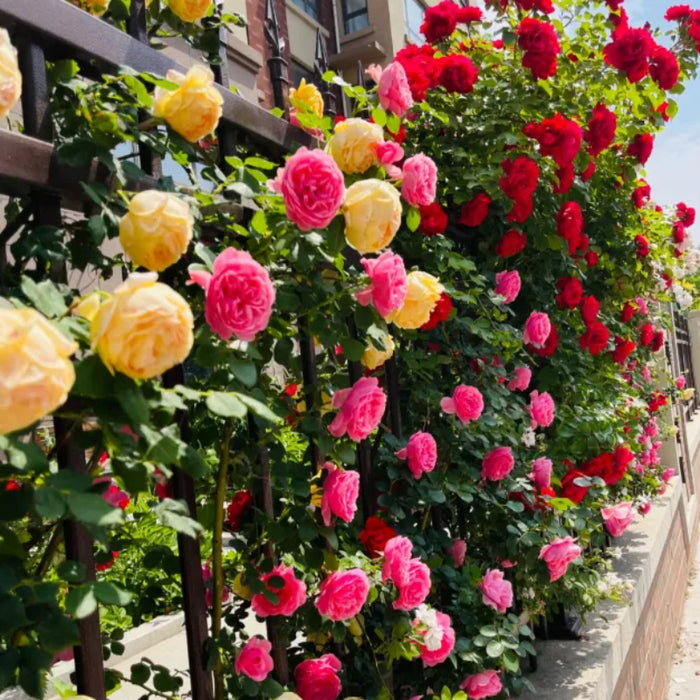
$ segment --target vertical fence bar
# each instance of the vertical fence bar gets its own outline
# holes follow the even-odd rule
[[[276,7],[275,0],[266,0],[264,27],[264,33],[272,54],[267,63],[273,90],[274,106],[286,111],[288,103],[289,82],[288,77],[288,65],[283,56],[283,43],[280,33],[280,27]]]
[[[316,80],[321,90],[324,101],[325,113],[333,118],[337,114],[336,105],[336,94],[327,82],[323,81],[323,75],[329,70],[326,40],[322,33],[320,26],[317,30],[314,64],[314,71]]]
[[[205,665],[205,646],[208,639],[206,598],[201,570],[201,555],[199,543],[196,539],[179,533],[177,538],[181,577],[192,700],[210,700],[213,696],[212,677]],[[196,503],[193,479],[178,468],[173,468],[172,482],[174,497],[186,503],[191,518],[196,519]],[[148,37],[145,0],[132,0],[128,25],[129,34],[143,43],[148,43]],[[151,176],[161,177],[161,162],[145,144],[139,144],[140,167]],[[163,374],[163,384],[169,388],[184,383],[184,370],[181,364]],[[176,419],[179,425],[181,439],[188,444],[191,437],[186,412],[177,412]]]
[[[20,40],[19,63],[23,79],[22,103],[24,132],[28,135],[50,142],[53,137],[50,110],[48,80],[44,52],[38,45]],[[88,695],[98,700],[104,700],[106,696],[99,615],[97,611],[77,622],[81,645],[74,647],[77,693]],[[57,461],[60,469],[85,473],[87,468],[85,453],[73,441],[81,429],[80,423],[56,417],[54,421],[54,435],[57,447]],[[63,524],[66,558],[79,562],[84,566],[86,580],[95,580],[95,568],[93,542],[83,525],[71,519],[66,519]],[[54,194],[35,191],[30,195],[34,224],[62,227],[61,203],[60,198]],[[68,279],[65,265],[52,267],[51,275],[54,280],[64,282]]]
[[[388,406],[390,425],[393,435],[398,439],[402,439],[402,427],[398,373],[398,368],[396,358],[392,356],[384,365],[388,402]]]

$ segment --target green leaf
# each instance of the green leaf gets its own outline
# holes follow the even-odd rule
[[[85,565],[81,562],[70,560],[65,560],[59,564],[56,570],[59,578],[70,583],[79,583],[85,579]]]
[[[421,219],[419,210],[415,207],[409,207],[407,211],[406,218],[406,224],[409,230],[413,232],[417,230]]]
[[[24,442],[20,440],[6,436],[0,436],[0,450],[6,451],[8,458],[8,464],[18,471],[26,472],[27,471],[44,471],[48,469],[48,463],[44,454],[40,447],[33,442]]]
[[[267,219],[264,211],[260,210],[257,210],[251,219],[250,225],[252,229],[258,233],[263,236],[267,236],[270,232],[267,222]]]
[[[45,280],[37,284],[29,277],[23,276],[21,280],[21,288],[23,293],[36,309],[49,318],[56,318],[63,315],[67,312],[67,307],[61,294],[50,280]]]
[[[79,362],[76,367],[76,380],[71,390],[73,395],[91,398],[109,398],[113,397],[115,393],[114,386],[115,377],[110,373],[97,355],[91,355]]]
[[[133,683],[143,685],[149,680],[151,673],[150,669],[145,663],[138,663],[131,666],[130,673],[130,678]]]
[[[210,471],[204,459],[197,450],[190,445],[187,445],[184,452],[179,459],[181,469],[190,476],[196,479],[203,477]]]
[[[101,495],[92,493],[70,493],[65,497],[70,511],[79,521],[89,524],[103,526],[117,525],[122,522],[123,516],[122,509],[113,507],[103,499]]]
[[[46,486],[36,490],[34,498],[35,505],[35,509],[38,515],[44,519],[53,520],[60,518],[64,515],[66,508],[65,502],[60,492],[50,486]]]
[[[188,509],[184,502],[176,501],[169,499],[165,499],[156,506],[155,511],[157,517],[160,523],[167,527],[171,528],[177,532],[195,538],[199,536],[203,531],[203,527],[195,520],[190,517]]]
[[[492,658],[496,658],[501,656],[504,650],[504,646],[502,642],[494,639],[489,642],[486,647],[486,652],[488,656]]]
[[[133,422],[139,424],[148,422],[150,413],[148,404],[139,386],[131,379],[122,374],[118,373],[114,379],[114,386],[115,396],[118,402],[126,414],[131,418]]]
[[[341,343],[344,353],[347,359],[354,362],[360,361],[365,351],[365,345],[361,342],[357,340],[348,338],[343,340]]]
[[[179,430],[177,425],[172,425],[167,428],[160,430],[156,430],[142,423],[139,427],[139,431],[146,440],[149,446],[145,456],[148,460],[164,464],[178,464],[181,453],[184,453],[184,444],[178,439],[177,434]]]
[[[269,170],[275,168],[276,164],[270,161],[260,157],[254,156],[245,159],[244,164],[247,166],[263,170]]]
[[[26,559],[27,554],[20,541],[16,533],[8,527],[2,525],[0,528],[0,557],[13,557],[22,560]]]
[[[92,614],[97,608],[97,599],[93,590],[93,581],[78,587],[73,588],[68,594],[65,601],[68,614],[78,619],[84,618]]]
[[[375,123],[380,126],[383,127],[387,124],[387,114],[382,107],[378,106],[372,110],[372,117]]]
[[[268,421],[272,423],[280,423],[283,419],[276,414],[266,405],[260,401],[250,396],[241,393],[235,394],[245,406],[254,414],[260,418]]]
[[[267,678],[260,687],[262,694],[267,697],[273,698],[277,698],[283,694],[284,688],[277,681],[272,678]]]
[[[511,650],[507,650],[504,655],[503,660],[504,665],[507,670],[513,673],[517,673],[520,666],[518,657],[516,653]]]
[[[219,416],[237,418],[244,418],[247,413],[247,409],[239,395],[233,393],[217,392],[212,392],[206,399],[206,405],[211,412]]]
[[[257,372],[255,363],[250,360],[234,357],[230,357],[229,364],[232,371],[238,380],[247,387],[252,388],[257,383]]]
[[[97,599],[104,604],[111,605],[126,606],[132,599],[132,594],[121,589],[112,583],[105,581],[99,581],[94,583],[93,587],[94,593]]]
[[[211,269],[216,258],[215,253],[209,248],[200,242],[195,245],[194,251],[195,255],[210,269]]]

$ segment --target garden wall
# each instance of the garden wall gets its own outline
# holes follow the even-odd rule
[[[683,427],[688,450],[693,457],[686,484],[679,475],[673,479],[666,493],[645,518],[639,520],[613,543],[624,551],[614,568],[616,575],[630,586],[630,606],[622,606],[610,603],[602,606],[597,616],[588,620],[582,641],[543,641],[538,643],[538,670],[529,676],[537,691],[523,697],[543,700],[660,700],[666,697],[677,636],[680,628],[688,577],[697,542],[698,509],[693,484],[700,481],[700,414]],[[694,334],[694,350],[700,349],[700,330]],[[677,452],[673,442],[669,446],[671,453]]]

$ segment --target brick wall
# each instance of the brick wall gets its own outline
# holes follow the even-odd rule
[[[264,35],[265,0],[247,0],[248,44],[262,53],[264,62],[262,69],[258,75],[258,89],[260,93],[260,105],[268,109],[274,107],[272,87],[269,76],[267,61],[272,55]],[[286,45],[284,56],[288,63],[290,62],[289,39],[287,25],[287,14],[285,0],[275,0],[280,27],[280,34]]]
[[[689,557],[695,546],[688,547],[684,536],[681,509],[676,512],[669,536],[632,643],[617,681],[612,700],[662,700],[666,695],[677,637],[680,627],[689,570]]]

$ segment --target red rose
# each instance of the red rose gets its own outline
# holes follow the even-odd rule
[[[653,325],[647,322],[643,324],[640,334],[640,344],[644,347],[650,345],[653,339],[654,333],[654,329]]]
[[[436,201],[428,205],[423,205],[419,207],[421,220],[418,231],[428,236],[443,234],[448,224],[448,218],[447,214],[441,205]]]
[[[429,330],[433,329],[441,322],[447,319],[453,307],[453,304],[450,297],[443,291],[431,313],[429,320],[420,328],[423,330]]]
[[[551,322],[551,328],[550,333],[543,347],[538,348],[528,343],[526,346],[529,351],[542,357],[548,357],[553,355],[558,345],[559,337],[555,324]]]
[[[689,16],[691,12],[691,9],[689,5],[676,5],[668,8],[663,18],[668,21],[675,21],[683,19]]]
[[[676,216],[679,222],[681,222],[684,226],[689,227],[693,225],[695,221],[696,213],[695,209],[693,207],[689,207],[683,202],[679,202],[676,206]]]
[[[496,246],[496,253],[501,258],[509,257],[515,255],[523,250],[527,242],[527,237],[525,233],[512,228],[504,234]]]
[[[556,170],[557,184],[552,188],[554,193],[564,194],[568,192],[573,184],[575,175],[573,163],[570,163]]]
[[[667,403],[667,399],[666,395],[658,391],[653,394],[648,403],[648,409],[649,413],[653,413],[657,411]]]
[[[364,529],[360,532],[359,537],[362,544],[369,556],[375,558],[381,556],[388,541],[397,535],[396,531],[389,525],[380,518],[376,516],[371,516],[366,520]]]
[[[557,215],[557,231],[559,235],[567,241],[569,254],[573,255],[581,246],[583,229],[583,218],[580,206],[578,203],[572,201],[563,203]]]
[[[683,25],[691,38],[695,42],[697,51],[700,51],[700,11],[692,9]]]
[[[631,198],[637,209],[641,209],[649,200],[651,195],[651,189],[647,181],[641,180],[643,184],[637,187],[632,193]]]
[[[605,62],[621,71],[625,72],[629,81],[635,83],[642,79],[649,72],[649,61],[656,45],[651,35],[646,29],[633,28],[618,26],[613,35],[613,41],[605,46],[603,51]]]
[[[109,570],[114,564],[116,559],[119,555],[119,551],[113,551],[109,554],[101,552],[96,556],[95,570],[102,572]]]
[[[627,149],[627,153],[629,156],[637,158],[638,162],[643,165],[647,162],[652,152],[654,143],[654,137],[650,134],[637,134],[633,140],[629,145]]]
[[[578,153],[581,143],[583,132],[581,127],[575,122],[566,118],[558,112],[552,117],[544,119],[539,124],[531,123],[525,126],[523,131],[525,135],[538,141],[542,156],[551,156],[560,168],[570,165]]]
[[[20,491],[22,488],[22,483],[11,477],[5,484],[5,491]]]
[[[664,90],[669,90],[675,86],[678,80],[680,69],[676,56],[672,51],[661,46],[656,46],[652,55],[650,66],[650,74],[653,80]]]
[[[665,283],[665,289],[669,289],[672,285],[673,284],[673,280],[667,272],[663,272],[665,273],[662,273],[662,278],[664,279]]]
[[[533,194],[536,190],[540,171],[536,162],[525,156],[519,156],[513,160],[505,160],[501,162],[501,166],[506,175],[500,179],[499,184],[505,195],[516,202],[525,200]]]
[[[484,220],[488,214],[491,199],[485,193],[480,193],[463,205],[458,222],[463,225],[470,227],[475,227],[480,225]]]
[[[577,504],[581,502],[587,494],[588,488],[584,486],[580,486],[574,483],[574,480],[578,478],[585,478],[586,474],[578,470],[572,469],[567,472],[561,481],[562,486],[561,497],[566,498]]]
[[[459,93],[464,94],[472,92],[473,86],[478,78],[478,71],[470,59],[466,56],[459,54],[449,54],[438,60],[439,74],[439,82],[449,93]]]
[[[457,22],[462,23],[479,22],[482,18],[482,11],[480,8],[472,6],[458,8],[457,17]]]
[[[592,295],[587,295],[582,299],[580,310],[582,319],[586,327],[596,321],[600,309],[600,305],[597,299]]]
[[[437,86],[438,62],[434,57],[435,49],[429,44],[418,46],[410,44],[396,53],[395,59],[404,67],[414,100],[419,101],[424,101],[427,90]]]
[[[663,347],[665,340],[665,336],[663,330],[658,330],[654,333],[652,341],[651,346],[653,352],[657,352]]]
[[[248,489],[235,493],[227,509],[227,522],[231,529],[236,532],[240,529],[242,520],[247,511],[252,506],[253,500],[252,495]]]
[[[684,242],[686,235],[685,227],[683,225],[680,221],[676,221],[678,222],[674,222],[672,229],[672,236],[675,243],[680,244]]]
[[[616,115],[603,104],[598,103],[594,109],[586,131],[584,137],[589,146],[588,151],[592,156],[596,156],[611,145],[614,139],[617,124]]]
[[[668,122],[671,118],[668,112],[669,102],[665,101],[657,107],[656,112],[660,115],[664,122]]]
[[[595,267],[599,262],[599,256],[597,252],[593,251],[588,251],[585,255],[585,259],[587,264],[589,268]]]
[[[636,348],[636,343],[631,340],[616,336],[615,341],[616,347],[612,354],[613,359],[617,364],[622,364]]]
[[[623,309],[621,313],[621,321],[624,323],[628,323],[633,317],[637,309],[632,303],[628,301],[624,305]]]
[[[511,223],[523,223],[531,215],[533,208],[533,200],[532,196],[528,196],[525,198],[514,201],[513,206],[507,215],[506,220]]]
[[[638,234],[635,238],[635,242],[637,249],[637,256],[641,258],[647,257],[650,252],[650,245],[648,240],[643,234]]]
[[[582,182],[586,182],[591,179],[594,174],[596,170],[596,164],[595,160],[590,160],[588,165],[581,175]]]
[[[583,295],[583,288],[581,282],[576,278],[564,276],[557,281],[556,288],[560,291],[556,296],[556,301],[559,308],[575,309],[581,303]]]
[[[561,51],[557,35],[553,27],[549,22],[537,20],[531,17],[526,17],[520,23],[516,32],[518,36],[518,45],[524,52],[522,60],[522,66],[530,69],[534,78],[539,79],[545,79],[555,75],[557,67],[557,56]]]
[[[596,355],[606,349],[610,335],[609,331],[604,324],[598,321],[594,321],[588,325],[584,334],[579,339],[579,344],[582,350],[587,348],[591,355]]]
[[[613,485],[622,479],[627,472],[629,464],[634,460],[634,455],[627,445],[618,445],[613,453],[611,473],[606,481],[606,485]]]
[[[448,37],[455,31],[460,7],[450,0],[443,0],[438,5],[429,7],[425,10],[424,21],[420,28],[420,32],[425,36],[427,41],[431,43],[436,43]]]

